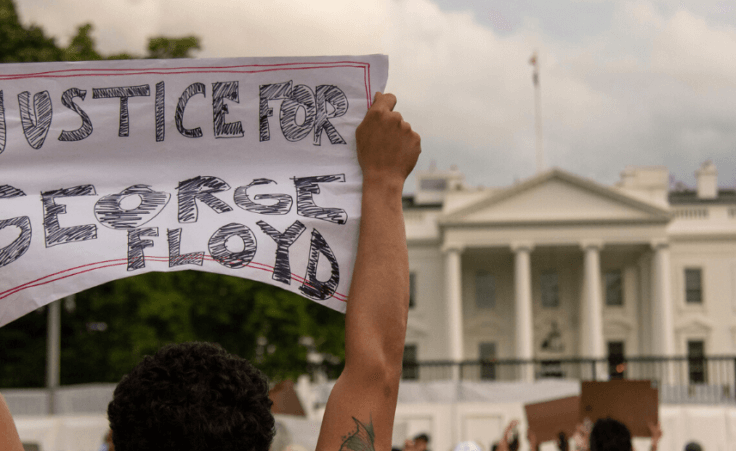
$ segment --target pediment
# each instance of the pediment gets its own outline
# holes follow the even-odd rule
[[[650,222],[667,223],[670,218],[668,211],[589,180],[581,178],[558,169],[554,169],[502,191],[491,194],[444,216],[441,222],[446,225],[467,225],[501,223],[535,223]]]

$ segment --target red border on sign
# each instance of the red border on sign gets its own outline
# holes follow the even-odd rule
[[[108,77],[138,75],[170,75],[204,73],[219,73],[250,74],[279,71],[307,70],[337,68],[353,68],[362,69],[366,95],[367,109],[372,105],[370,71],[370,63],[354,61],[340,61],[336,62],[300,62],[263,65],[259,64],[247,65],[200,67],[192,66],[188,67],[162,68],[127,68],[123,69],[101,68],[68,69],[18,74],[0,74],[0,81],[39,78],[59,78],[104,76]]]

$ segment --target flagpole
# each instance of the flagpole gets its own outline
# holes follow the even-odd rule
[[[536,173],[538,174],[542,172],[546,169],[543,146],[542,122],[541,113],[541,94],[539,80],[539,68],[537,56],[537,52],[535,51],[530,59],[530,63],[533,67],[533,80],[535,95],[535,118],[536,140]]]

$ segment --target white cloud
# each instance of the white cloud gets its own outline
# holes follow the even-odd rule
[[[676,78],[699,90],[725,86],[736,86],[736,61],[733,57],[733,52],[736,47],[736,31],[735,27],[710,26],[704,18],[692,14],[685,10],[680,10],[668,21],[662,30],[654,39],[652,62],[653,69]]]
[[[249,2],[226,0],[205,3],[200,0],[18,0],[22,18],[38,23],[55,36],[71,36],[79,23],[94,22],[101,50],[107,53],[127,51],[143,54],[148,37],[161,34],[172,36],[194,34],[203,38],[203,57],[384,53],[390,56],[389,89],[398,95],[400,112],[423,136],[425,161],[437,158],[439,165],[457,163],[472,183],[497,184],[510,182],[514,175],[530,176],[534,169],[534,106],[529,57],[536,48],[540,56],[545,145],[548,162],[610,184],[626,164],[664,164],[687,180],[703,159],[712,158],[719,166],[722,181],[733,186],[736,175],[736,60],[730,56],[736,45],[736,25],[696,12],[690,4],[671,11],[660,1],[619,2],[607,27],[583,39],[559,41],[544,34],[543,20],[567,20],[522,14],[521,25],[502,37],[477,21],[478,13],[442,11],[432,0],[333,0]]]
[[[381,0],[369,0],[357,2],[346,2],[341,0],[245,2],[238,0],[222,0],[205,4],[199,0],[161,0],[163,13],[158,33],[170,35],[194,34],[203,37],[205,48],[202,56],[215,57],[258,56],[280,56],[382,53],[381,39],[386,25],[384,9]]]

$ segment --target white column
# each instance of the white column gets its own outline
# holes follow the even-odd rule
[[[583,336],[587,343],[587,357],[597,359],[603,359],[605,355],[602,314],[602,301],[600,257],[600,253],[603,243],[599,241],[588,241],[581,243],[584,253],[584,262],[585,292],[584,296],[586,319],[585,323],[586,329]],[[596,365],[596,378],[601,379],[606,378],[605,364]]]
[[[456,364],[453,368],[452,376],[454,380],[459,380],[460,376],[460,369],[459,364],[464,358],[463,342],[464,336],[463,332],[462,303],[462,276],[461,259],[462,249],[459,247],[449,247],[445,249],[445,270],[446,290],[447,322],[449,355],[450,359]]]
[[[654,256],[652,260],[653,296],[653,313],[652,317],[654,322],[653,327],[656,335],[654,351],[659,355],[668,356],[673,356],[675,353],[675,346],[673,320],[672,302],[670,256],[668,243],[664,240],[651,243],[654,250]]]
[[[639,328],[640,344],[638,352],[641,355],[654,355],[654,335],[652,325],[652,303],[651,270],[652,266],[651,257],[651,253],[647,252],[641,256],[638,262],[640,288],[639,293],[640,311]]]
[[[533,330],[531,284],[531,269],[530,254],[533,248],[532,243],[513,243],[511,247],[515,255],[515,270],[514,274],[515,286],[515,337],[516,359],[533,360]],[[523,365],[520,379],[529,382],[534,381],[533,365]]]

